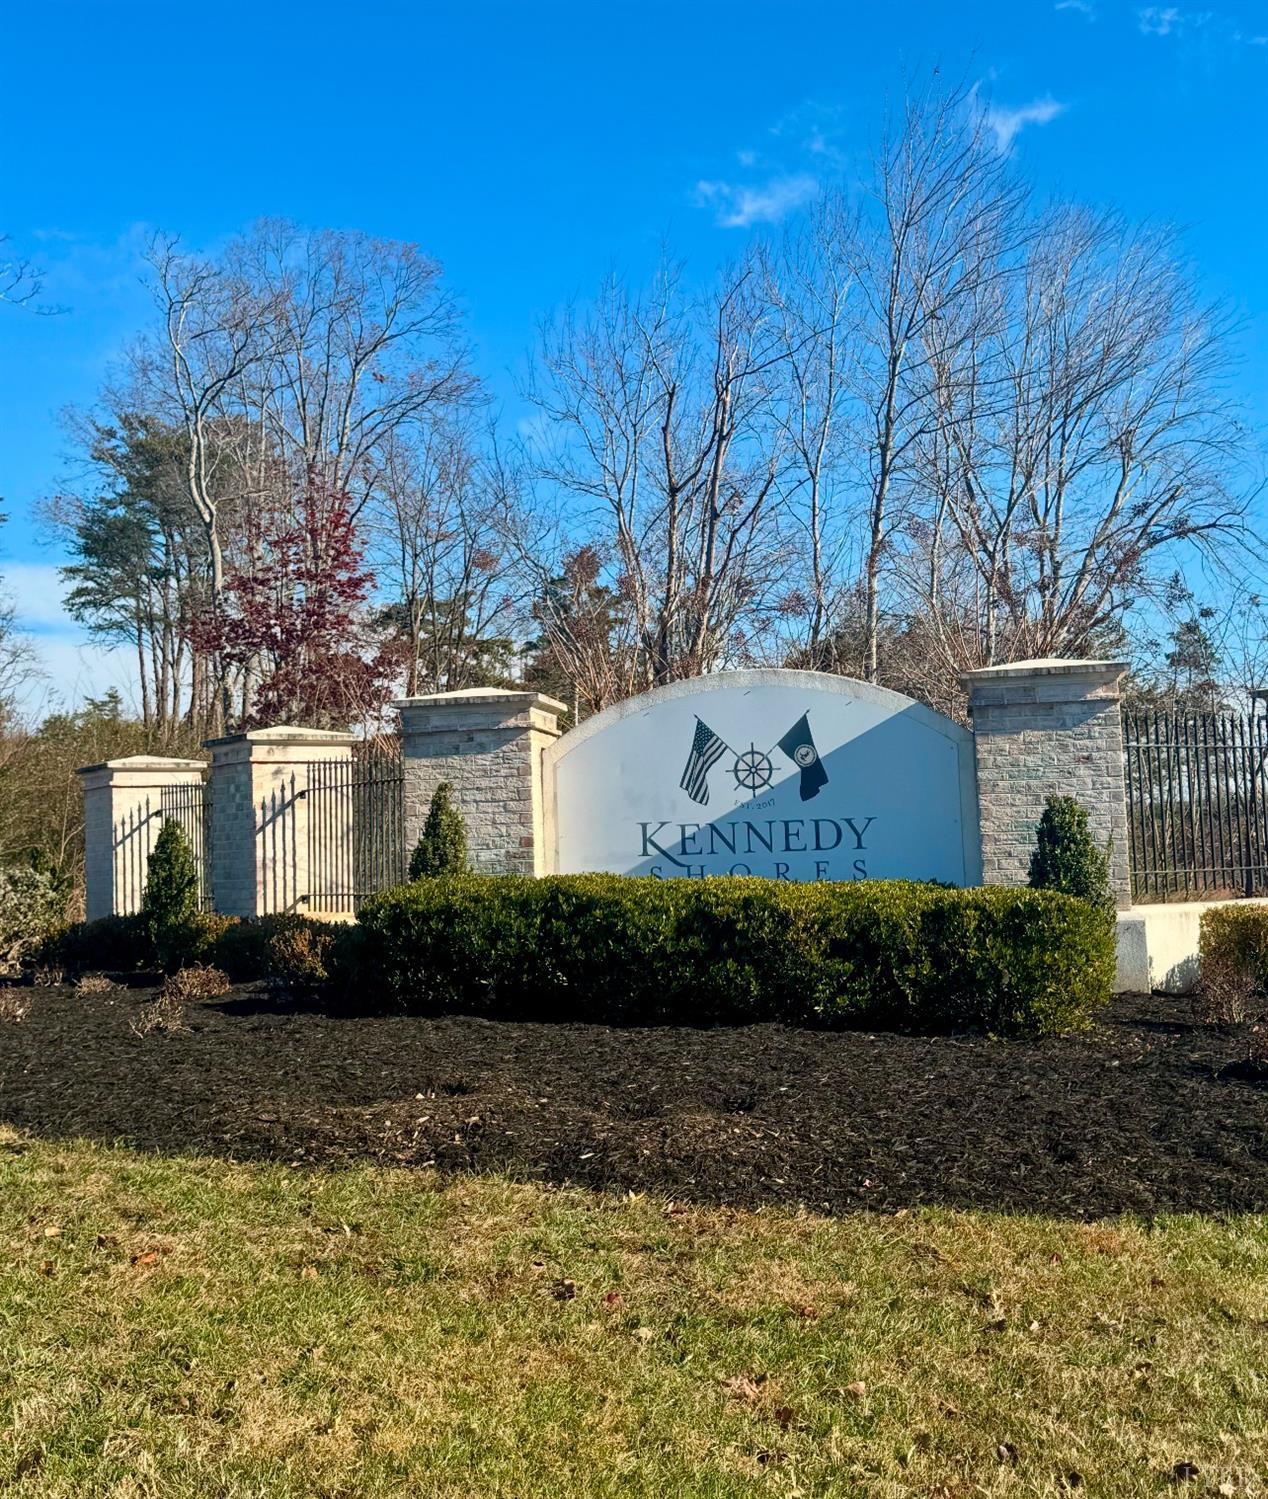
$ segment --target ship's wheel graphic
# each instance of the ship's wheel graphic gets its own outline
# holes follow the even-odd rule
[[[773,774],[773,765],[768,755],[756,749],[755,745],[751,743],[749,750],[740,752],[736,757],[732,772],[738,786],[753,794],[765,789],[771,782]]]

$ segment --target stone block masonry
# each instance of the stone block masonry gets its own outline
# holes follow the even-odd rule
[[[1094,839],[1109,850],[1111,882],[1120,907],[1130,905],[1128,830],[1119,683],[1127,665],[1117,662],[1074,660],[1022,661],[968,672],[960,678],[968,691],[973,724],[979,797],[983,882],[1014,885],[1026,883],[1037,824],[1049,793],[1070,795],[1086,808]]]
[[[139,910],[148,870],[148,858],[162,824],[162,795],[170,787],[200,784],[207,767],[202,761],[138,755],[83,768],[78,773],[84,798],[85,880],[85,914],[88,921],[111,915],[131,914]]]
[[[312,762],[351,759],[355,734],[279,725],[207,741],[211,756],[211,879],[215,911],[224,915],[251,916],[281,912],[310,913],[311,886],[308,767]],[[324,826],[323,834],[333,840],[351,838],[351,802],[344,809],[347,826]]]
[[[952,820],[974,844],[964,877],[978,878],[977,842],[984,883],[1024,884],[1045,799],[1053,791],[1071,795],[1086,807],[1095,838],[1110,849],[1111,880],[1120,905],[1129,905],[1128,831],[1119,689],[1124,666],[1117,662],[1045,660],[1009,664],[965,673],[974,730],[972,747],[958,726],[946,725],[963,741],[958,793],[948,807],[945,792],[931,798],[928,815]],[[244,916],[286,911],[310,914],[351,911],[355,860],[352,734],[281,726],[211,740],[209,864],[213,908],[222,914]],[[569,740],[553,751],[565,705],[538,692],[483,688],[401,700],[403,848],[407,857],[419,838],[436,786],[448,781],[465,828],[472,871],[542,876],[558,867],[556,765]],[[88,768],[80,773],[84,790],[88,916],[138,909],[150,848],[161,824],[164,789],[199,782],[205,770],[201,762],[137,757]],[[596,768],[597,784],[622,783],[620,762]],[[618,868],[600,852],[570,867]],[[606,792],[566,815],[593,817]],[[672,765],[664,773],[677,782],[683,749],[676,741]],[[311,788],[309,767],[316,761],[330,767]],[[862,693],[862,684],[843,683],[843,694]],[[628,751],[640,767],[649,749]],[[636,700],[625,717],[646,712]],[[912,702],[902,712],[928,713]]]
[[[474,872],[537,875],[547,872],[549,839],[542,770],[542,751],[559,736],[558,717],[566,705],[538,692],[479,688],[402,700],[394,705],[400,711],[404,772],[404,821],[406,854],[411,853],[422,830],[435,788],[446,780],[453,788],[453,800],[465,823],[469,864]]]

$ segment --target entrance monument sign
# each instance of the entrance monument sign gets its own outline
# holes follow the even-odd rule
[[[589,719],[545,748],[543,770],[547,826],[554,834],[547,861],[556,873],[606,871],[666,878],[740,873],[801,881],[891,878],[941,879],[961,886],[981,882],[973,737],[958,724],[897,693],[834,675],[786,670],[731,671],[671,684],[614,706]]]

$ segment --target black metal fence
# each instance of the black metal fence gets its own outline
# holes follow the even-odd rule
[[[353,914],[370,895],[406,880],[408,858],[404,836],[403,765],[399,749],[375,744],[356,745],[351,761],[312,762],[308,766],[308,909],[314,912]]]
[[[1268,790],[1265,786],[1265,761],[1268,756],[1268,721],[1261,715],[1123,711],[1133,900],[1142,902],[1260,894],[1268,890]]]
[[[255,809],[255,837],[257,845],[255,865],[257,909],[266,914],[297,911],[303,908],[307,895],[307,871],[300,860],[303,838],[298,816],[300,805],[309,794],[294,771],[288,776],[284,776],[264,793]]]
[[[162,813],[147,796],[144,802],[131,808],[113,823],[111,850],[112,872],[112,909],[119,913],[132,913],[140,910],[148,871],[148,860],[162,822]]]
[[[161,820],[173,819],[182,827],[192,848],[198,879],[198,894],[200,909],[207,911],[213,910],[210,861],[211,849],[210,821],[211,815],[211,797],[209,783],[205,782],[166,787],[161,790]]]

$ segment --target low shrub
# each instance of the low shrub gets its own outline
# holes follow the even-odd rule
[[[154,946],[146,922],[138,915],[116,915],[74,923],[52,934],[42,946],[39,957],[44,966],[61,968],[72,974],[88,969],[97,969],[119,973],[153,968],[155,964]]]
[[[233,982],[269,981],[311,985],[325,981],[341,929],[292,912],[245,919],[197,912],[166,925],[157,941],[147,914],[108,917],[72,924],[45,942],[39,956],[44,964],[75,973],[90,969],[123,974],[161,967],[170,973],[206,963],[224,971]]]
[[[10,973],[17,970],[23,962],[38,955],[42,947],[65,921],[69,899],[67,884],[53,872],[27,865],[0,869],[0,973]]]
[[[172,1034],[185,1029],[185,1009],[190,1004],[220,997],[230,990],[230,980],[224,972],[212,966],[194,964],[177,970],[166,977],[162,986],[150,1001],[140,1007],[130,1023],[131,1028],[139,1037],[157,1033]]]
[[[267,944],[265,977],[270,987],[295,996],[313,993],[328,983],[330,976],[330,963],[336,937],[328,925],[307,921],[303,925],[288,926],[274,933]]]
[[[320,965],[314,954],[321,952],[328,933],[327,924],[296,913],[278,913],[242,919],[219,918],[224,927],[208,945],[204,958],[224,970],[234,982],[252,982],[266,979],[282,987],[288,975],[301,968],[309,978]]]
[[[184,1003],[179,995],[169,992],[165,985],[150,1001],[140,1006],[129,1023],[131,1030],[141,1038],[156,1033],[173,1034],[184,1029]]]
[[[229,992],[231,985],[228,976],[221,970],[213,966],[197,964],[177,970],[165,979],[160,994],[182,1004],[217,998]]]
[[[1203,982],[1227,974],[1241,974],[1260,992],[1268,990],[1268,904],[1246,902],[1211,907],[1201,915],[1199,942],[1199,970]]]
[[[1007,1034],[1044,1034],[1083,1027],[1112,990],[1114,939],[1100,912],[1086,902],[1053,892],[998,888],[960,889],[913,883],[796,884],[741,877],[662,881],[604,874],[534,879],[514,876],[442,878],[404,886],[374,898],[361,913],[361,989],[382,992],[409,1011],[458,1010],[524,1019],[703,1024],[772,1020],[833,1025],[891,1025],[933,1031],[977,1028]]]
[[[76,992],[84,996],[91,997],[113,993],[118,987],[111,979],[101,972],[89,972],[77,979],[75,986]]]
[[[1262,1006],[1254,974],[1248,966],[1224,960],[1207,961],[1201,966],[1198,983],[1192,995],[1192,1010],[1195,1021],[1201,1025],[1222,1028],[1236,1028],[1255,1018],[1260,1013]]]

